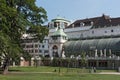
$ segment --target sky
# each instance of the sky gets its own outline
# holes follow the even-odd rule
[[[90,18],[95,17],[102,16],[103,14],[108,15],[111,17],[120,17],[120,0],[37,0],[36,3],[36,4],[38,7],[42,7],[47,11],[48,21],[50,21],[58,16],[61,17],[63,17],[71,21],[74,21],[80,19]]]

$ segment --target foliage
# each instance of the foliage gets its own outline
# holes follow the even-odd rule
[[[48,34],[48,32],[47,28],[46,28],[41,25],[47,20],[46,12],[42,7],[38,7],[35,5],[35,1],[37,0],[0,0],[0,51],[1,61],[2,59],[4,63],[3,66],[3,71],[9,64],[10,60],[15,60],[22,55],[20,54],[23,53],[23,50],[20,44],[21,38],[22,35],[30,29],[33,31],[34,31],[35,37],[42,41],[44,37],[44,36]],[[31,34],[34,34],[32,33],[28,32]],[[30,27],[29,28],[29,29],[26,28]]]
[[[85,67],[87,62],[86,57],[86,56],[85,52],[82,52],[81,56],[82,60],[81,58],[81,63],[82,67]]]
[[[49,58],[42,57],[42,61],[41,59],[43,65],[46,66],[50,66],[51,64],[51,59]]]

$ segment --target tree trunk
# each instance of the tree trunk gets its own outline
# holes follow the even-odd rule
[[[2,74],[4,75],[8,73],[9,63],[9,59],[5,59],[2,67]]]
[[[8,67],[10,66],[6,66],[2,73],[4,75],[6,75],[8,72]]]

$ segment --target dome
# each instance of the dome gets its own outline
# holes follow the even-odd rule
[[[58,28],[57,31],[56,31],[50,36],[68,36],[64,33],[63,29]]]
[[[70,24],[70,21],[62,17],[57,16],[56,18],[51,20],[53,22],[59,21],[60,22],[69,22]]]

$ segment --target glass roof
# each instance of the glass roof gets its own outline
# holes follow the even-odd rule
[[[107,52],[110,50],[114,52],[119,52],[120,50],[120,38],[110,38],[106,39],[99,39],[85,40],[71,41],[66,42],[64,45],[65,54],[70,55],[74,54],[74,55],[78,54],[77,55],[84,51],[85,52],[95,51],[97,48],[98,51],[106,49]]]

